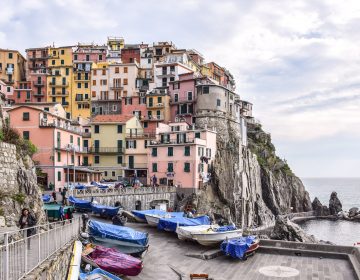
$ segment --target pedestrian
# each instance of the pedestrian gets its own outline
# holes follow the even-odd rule
[[[27,244],[29,250],[30,248],[30,237],[35,234],[35,229],[33,228],[36,224],[36,219],[29,211],[29,209],[25,208],[23,208],[21,213],[22,213],[19,220],[20,229],[27,229],[25,230],[24,231],[24,238],[26,237],[27,239]]]
[[[155,174],[152,176],[152,181],[151,179],[152,183],[152,186],[155,187],[157,186],[157,178]]]
[[[59,212],[59,219],[60,221],[64,221],[65,220],[65,216],[64,207],[63,205],[60,205]]]
[[[57,203],[57,196],[55,191],[53,191],[52,194],[53,200],[56,205]]]
[[[67,200],[66,202],[67,194],[67,189],[68,188],[64,187],[61,193],[62,197],[62,203],[63,205],[67,205]]]

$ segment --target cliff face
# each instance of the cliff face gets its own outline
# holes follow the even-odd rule
[[[36,216],[38,223],[43,223],[45,220],[45,215],[42,208],[43,204],[41,197],[41,191],[37,184],[37,179],[33,162],[29,155],[24,154],[22,149],[14,145],[0,141],[0,227],[11,227],[15,226],[20,217],[22,208],[29,208],[31,212]],[[0,123],[2,123],[4,129],[6,126],[0,117]],[[2,139],[4,136],[3,131],[1,131]]]
[[[271,143],[270,136],[262,131],[260,126],[249,126],[248,135],[248,147],[242,146],[240,125],[235,122],[214,114],[210,116],[202,116],[197,118],[197,125],[201,127],[215,127],[217,132],[217,152],[212,168],[212,182],[198,193],[195,203],[200,211],[222,215],[240,225],[249,226],[258,226],[273,223],[276,215],[290,213],[292,206],[293,212],[311,211],[311,204],[309,196],[299,178],[295,176],[285,162],[276,157],[275,149]]]

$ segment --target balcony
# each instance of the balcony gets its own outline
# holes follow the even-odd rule
[[[50,72],[49,75],[52,76],[61,76],[61,75],[60,71],[52,71],[54,72]]]
[[[177,139],[165,140],[165,139],[161,141],[162,140],[158,140],[150,141],[151,142],[147,145],[149,146],[166,145],[178,145],[189,144],[193,144],[195,143],[195,139],[193,138],[184,138],[186,139],[181,139],[175,140]]]
[[[146,115],[148,116],[144,116],[144,120],[149,121],[160,121],[164,120],[164,116],[162,115]]]
[[[80,99],[82,100],[78,99],[80,100],[75,100],[75,102],[80,103],[81,103],[85,104],[90,103],[90,99]]]
[[[91,138],[91,133],[89,132],[84,132],[82,136],[84,137],[82,138]]]
[[[58,128],[71,132],[79,134],[81,134],[81,129],[78,127],[72,125],[68,122],[54,120],[50,122],[49,121],[47,118],[40,118],[40,127],[51,127]]]
[[[168,72],[162,72],[162,73],[157,76],[159,77],[175,77],[175,71],[170,71]]]
[[[66,102],[62,102],[61,105],[65,107],[69,106],[69,102],[65,101]]]
[[[63,150],[71,152],[80,153],[89,153],[89,148],[87,147],[80,147],[72,144],[68,144],[70,145],[58,146],[54,148],[58,150]]]
[[[14,73],[14,68],[7,67],[6,70],[6,74],[9,75],[13,75]]]
[[[34,84],[35,87],[43,87],[45,85],[43,81],[35,81]]]
[[[110,86],[110,89],[113,90],[119,90],[123,89],[123,86],[121,85],[114,85]]]
[[[150,104],[150,103],[146,106],[149,108],[164,108],[165,106],[165,104],[163,103],[159,103],[153,104],[155,103]]]
[[[65,91],[65,93],[61,92],[49,93],[49,96],[55,97],[56,96],[60,96],[64,97],[69,95],[69,91]]]
[[[124,154],[125,149],[124,148],[114,147],[90,147],[89,149],[90,153],[95,154]]]
[[[144,139],[151,138],[153,139],[156,138],[156,133],[154,132],[150,132],[152,133],[139,133],[141,134],[133,133],[127,133],[125,136],[125,138],[130,139],[141,139],[146,138]]]
[[[177,104],[189,103],[193,103],[196,102],[196,98],[193,97],[190,101],[188,98],[182,98],[175,100],[171,99],[170,102],[170,104],[174,105]]]
[[[147,163],[126,163],[125,162],[124,167],[127,169],[147,169]]]
[[[42,97],[46,95],[43,93],[33,93],[33,96],[36,97]]]
[[[48,84],[52,87],[65,87],[69,86],[69,83],[67,82],[63,83],[63,82],[61,83],[51,82]]]

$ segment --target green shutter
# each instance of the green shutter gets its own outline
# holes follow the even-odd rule
[[[157,169],[157,163],[153,163],[152,166],[152,172],[158,172]]]

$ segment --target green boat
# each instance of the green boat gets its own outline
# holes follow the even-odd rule
[[[60,210],[60,205],[58,204],[44,204],[44,206],[43,207],[47,215],[48,219],[58,220],[60,217],[59,208]],[[70,209],[71,209],[73,213],[73,209],[74,210],[73,206],[64,206],[64,211],[65,217],[68,212],[69,214]]]

